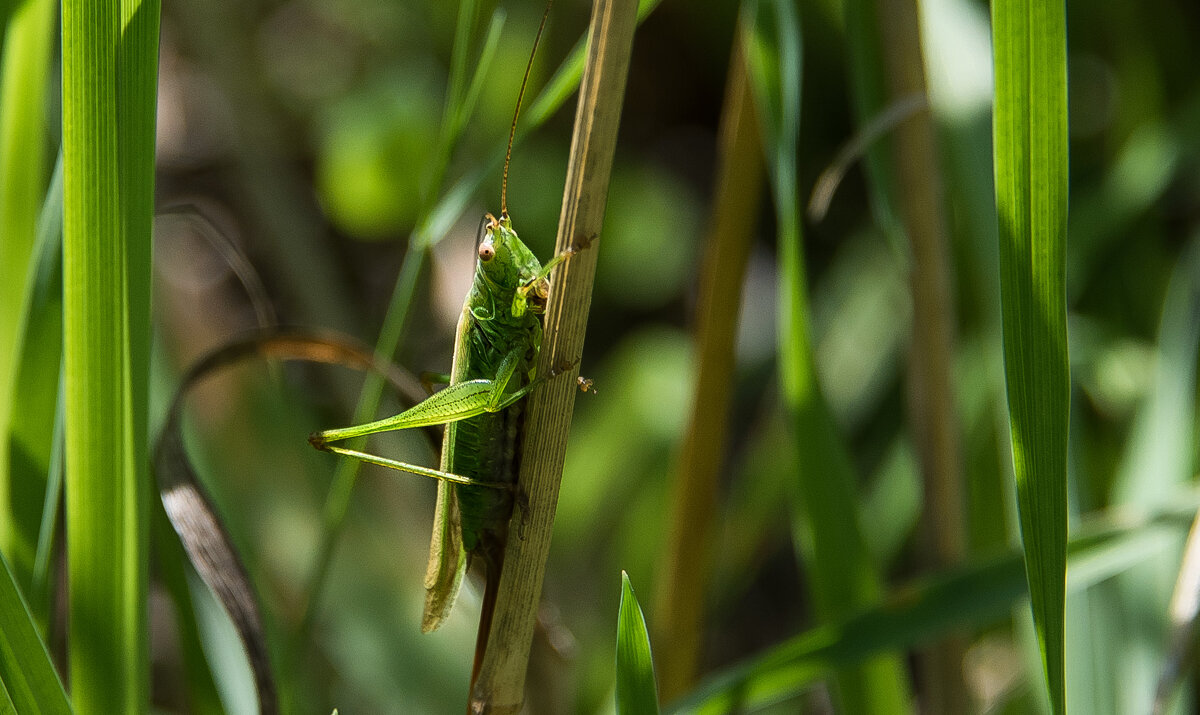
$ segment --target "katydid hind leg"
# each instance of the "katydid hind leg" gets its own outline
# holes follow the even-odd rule
[[[327,443],[383,432],[450,423],[480,414],[485,411],[492,388],[492,380],[472,380],[452,385],[434,394],[407,410],[391,417],[360,425],[321,431],[313,434],[309,440],[317,449],[323,449]]]
[[[494,379],[475,379],[452,384],[412,407],[394,416],[356,426],[321,431],[313,434],[309,440],[317,449],[326,449],[328,443],[382,432],[451,423],[507,407],[528,392],[528,386],[511,394],[505,392],[520,362],[522,349],[518,348],[505,355]]]
[[[512,490],[512,485],[506,482],[490,482],[474,479],[443,470],[430,468],[330,444],[324,444],[320,448],[329,452],[356,459],[363,462],[392,469],[410,474],[437,479],[441,483],[448,483],[466,486],[474,486],[492,488],[503,490]]]

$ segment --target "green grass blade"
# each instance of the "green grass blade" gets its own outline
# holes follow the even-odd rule
[[[447,111],[445,120],[448,130],[445,141],[450,148],[456,145],[462,131],[473,112],[483,88],[485,79],[495,57],[501,38],[506,15],[500,8],[493,15],[482,43],[482,48],[473,75],[470,79],[465,91]],[[456,51],[460,40],[456,39]],[[467,43],[467,39],[461,41]]]
[[[64,464],[65,398],[64,394],[62,248],[63,222],[63,158],[60,150],[39,220],[35,262],[30,265],[35,277],[31,281],[24,326],[20,338],[20,360],[14,406],[23,419],[13,425],[10,445],[14,476],[27,492],[21,502],[32,512],[36,503],[40,513],[30,590],[33,612],[44,624],[52,608],[52,559],[62,503]]]
[[[632,715],[655,714],[659,712],[652,655],[645,619],[627,574],[622,570],[622,588],[618,619],[616,657],[616,708],[618,713]]]
[[[62,360],[59,354],[59,376],[51,438],[50,451],[34,564],[31,591],[39,606],[43,606],[48,610],[52,607],[51,562],[53,558],[55,541],[61,508],[65,467],[64,449],[65,433],[65,404]]]
[[[137,528],[143,549],[148,542],[147,512],[150,494],[148,477],[149,453],[148,419],[151,336],[150,298],[152,287],[152,235],[155,212],[156,123],[160,16],[160,0],[120,0],[122,31],[117,70],[118,128],[122,212],[126,239],[126,291],[130,318],[127,348],[130,362],[129,382],[132,416],[132,450],[138,481],[130,497],[138,502],[144,523]],[[143,571],[147,561],[142,557]]]
[[[466,77],[468,54],[473,45],[474,28],[479,10],[478,0],[460,0],[458,10],[452,47],[450,69],[443,113],[443,123],[455,117],[463,101],[468,81]]]
[[[11,698],[2,680],[0,680],[0,713],[7,715],[11,713],[16,713],[16,707]]]
[[[437,152],[431,170],[423,188],[422,215],[428,214],[437,197],[433,192],[441,189],[453,153],[477,102],[485,78],[495,57],[506,15],[501,8],[493,12],[486,35],[480,44],[474,36],[478,3],[471,0],[461,0],[452,48],[451,71],[448,79]],[[469,78],[467,72],[468,54],[478,44],[483,45]]]
[[[27,268],[35,240],[35,228],[45,188],[48,153],[45,108],[57,3],[47,0],[26,0],[17,5],[5,32],[0,60],[0,433],[6,441],[13,409],[20,326],[25,312],[25,298],[28,275]],[[17,520],[25,511],[10,491],[22,488],[18,480],[10,472],[7,454],[0,458],[0,550],[11,559],[19,579],[26,583],[32,559],[30,544],[18,532]]]
[[[66,497],[70,635],[68,653],[74,701],[86,712],[142,712],[147,708],[149,692],[148,638],[146,633],[148,476],[146,466],[146,409],[149,338],[150,227],[153,209],[154,130],[158,15],[157,3],[123,2],[120,6],[88,0],[69,0],[63,4],[64,324],[66,430]]]
[[[1057,714],[1065,711],[1064,658],[1064,602],[1067,519],[1066,463],[1070,382],[1066,335],[1065,270],[1068,171],[1065,4],[1051,0],[999,0],[992,5],[995,84],[994,135],[996,199],[999,222],[1003,335],[1011,434],[1021,527],[1031,595],[1031,605],[1052,707]]]
[[[795,480],[794,540],[802,554],[818,618],[824,621],[840,619],[856,608],[873,604],[882,594],[881,584],[859,528],[853,469],[817,383],[809,323],[809,310],[801,232],[796,160],[799,131],[801,60],[799,20],[790,2],[759,2],[746,5],[747,58],[763,131],[777,217],[780,272],[780,370],[786,408],[790,414],[799,455],[799,474]],[[883,657],[838,673],[839,696],[845,712],[900,712],[908,709],[908,688],[900,662],[893,657]]]
[[[17,338],[16,384],[12,397],[13,414],[20,417],[13,421],[5,440],[3,456],[11,477],[11,489],[7,506],[12,511],[11,519],[6,520],[10,533],[10,562],[29,599],[31,610],[41,624],[50,610],[47,585],[50,525],[57,513],[57,504],[49,515],[45,507],[54,446],[53,438],[61,386],[62,338],[62,227],[63,191],[62,163],[60,154],[39,219],[22,319]]]
[[[880,4],[866,0],[847,0],[843,7],[847,46],[847,64],[851,80],[850,87],[856,119],[860,128],[888,110],[888,84],[880,32]],[[892,177],[897,176],[892,151],[892,137],[884,136],[870,144],[866,150],[863,163],[871,209],[877,225],[887,233],[889,239],[896,239],[901,229],[897,210],[894,204],[895,186]]]
[[[1027,595],[1022,554],[1015,553],[990,561],[979,561],[913,585],[882,604],[800,634],[748,662],[714,675],[692,694],[668,708],[671,713],[718,713],[747,711],[792,698],[808,690],[838,668],[863,661],[878,653],[928,643],[956,629],[983,627],[1006,620],[1014,606]],[[1200,498],[1195,489],[1178,493],[1171,507],[1153,516],[1134,521],[1119,513],[1099,520],[1071,542],[1071,591],[1078,591],[1124,572],[1168,547],[1187,530]]]
[[[129,368],[121,336],[126,332],[124,235],[120,212],[116,125],[116,51],[120,21],[113,8],[84,0],[70,0],[63,4],[64,246],[64,330],[67,452],[66,493],[70,637],[70,677],[75,700],[83,711],[110,712],[143,710],[142,681],[132,667],[121,665],[139,659],[111,658],[112,652],[135,653],[144,650],[140,626],[121,616],[125,605],[144,595],[129,591],[126,539],[122,524],[137,511],[122,487],[133,482],[129,397],[125,388]]]
[[[4,691],[15,709],[7,712],[34,713],[70,713],[71,707],[45,646],[38,634],[38,630],[14,580],[6,560],[0,554],[0,691]]]

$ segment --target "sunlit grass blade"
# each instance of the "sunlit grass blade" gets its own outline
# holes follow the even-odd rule
[[[618,619],[616,658],[616,708],[618,713],[632,715],[655,714],[659,712],[652,654],[644,617],[627,574],[622,570],[622,588]]]
[[[802,243],[796,161],[799,131],[801,72],[800,26],[794,6],[785,2],[751,2],[745,6],[747,60],[759,110],[777,218],[780,272],[779,363],[784,402],[792,423],[799,456],[799,472],[794,481],[793,539],[802,555],[818,618],[825,622],[841,618],[856,609],[876,602],[883,590],[859,528],[853,468],[818,386],[809,323],[809,310]],[[900,662],[886,656],[838,673],[840,702],[846,712],[900,712],[908,709],[908,688]]]
[[[35,228],[43,198],[47,170],[46,99],[57,3],[47,0],[25,0],[14,5],[4,31],[0,61],[0,439],[4,443],[0,453],[0,551],[8,556],[20,581],[27,584],[33,556],[31,543],[17,521],[27,516],[27,507],[14,492],[26,486],[10,472],[8,438],[16,380],[19,333],[25,312],[29,260],[35,241]]]
[[[995,560],[978,562],[914,584],[877,606],[798,635],[743,664],[714,675],[696,691],[667,709],[674,713],[717,713],[749,711],[801,695],[839,668],[868,659],[876,654],[927,643],[954,629],[982,627],[1003,621],[1027,593],[1022,554],[1014,553]],[[1200,493],[1190,490],[1178,493],[1171,506],[1154,515],[1135,520],[1121,514],[1099,517],[1072,540],[1070,550],[1071,570],[1070,589],[1076,592],[1123,572],[1161,551],[1187,530],[1191,516],[1200,501]]]
[[[70,677],[74,702],[85,712],[141,712],[148,706],[149,670],[146,612],[147,584],[147,532],[146,407],[148,386],[150,243],[153,199],[155,103],[157,74],[158,4],[152,0],[118,4],[73,0],[63,4],[64,310],[67,554]]]
[[[1065,5],[1053,0],[999,0],[992,5],[995,88],[994,129],[996,200],[999,223],[1003,338],[1013,457],[1032,608],[1052,710],[1059,714],[1065,711],[1064,658],[1064,601],[1067,523],[1067,441],[1070,386],[1066,325],[1065,270],[1068,175]]]
[[[16,713],[70,713],[71,707],[36,626],[14,580],[6,560],[0,555],[0,692],[4,690]],[[6,712],[0,699],[0,711]]]

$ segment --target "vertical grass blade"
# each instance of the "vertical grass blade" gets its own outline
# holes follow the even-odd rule
[[[14,710],[6,710],[4,700],[0,699],[0,712],[37,713],[70,713],[71,708],[45,646],[39,635],[30,613],[20,594],[6,560],[0,555],[0,693],[5,693]]]
[[[63,3],[64,331],[67,471],[66,499],[69,595],[69,662],[73,699],[84,712],[144,712],[148,705],[148,644],[146,632],[147,548],[146,400],[149,335],[150,229],[153,205],[154,127],[158,18],[156,2],[69,0]]]
[[[882,9],[879,3],[868,0],[847,0],[842,7],[846,30],[847,60],[851,97],[856,118],[861,127],[887,110],[889,101],[887,77],[879,28],[883,26],[879,19]],[[866,149],[863,164],[871,210],[877,225],[893,239],[900,229],[897,209],[894,204],[896,167],[891,149],[892,137],[884,136],[871,143]]]
[[[9,429],[15,380],[18,335],[23,314],[28,274],[27,267],[33,246],[39,210],[45,188],[48,153],[45,117],[47,82],[57,3],[47,0],[25,0],[16,5],[5,32],[0,60],[0,434],[6,442]],[[22,579],[27,576],[32,556],[28,542],[23,543],[15,530],[15,519],[21,510],[14,505],[11,493],[12,482],[6,448],[0,462],[0,550],[8,556]]]
[[[130,368],[128,375],[132,417],[132,450],[137,481],[128,494],[136,501],[141,523],[136,527],[136,535],[141,541],[140,551],[144,552],[149,538],[148,516],[150,491],[148,477],[149,454],[148,413],[149,370],[151,346],[150,298],[152,287],[152,234],[155,210],[155,160],[160,12],[161,0],[121,0],[121,34],[117,66],[118,132],[123,224],[126,234],[126,297],[129,314],[128,349]],[[148,563],[143,553],[139,558],[142,572]]]
[[[49,563],[61,491],[61,459],[54,461],[55,450],[61,457],[62,327],[62,227],[63,193],[62,161],[60,153],[38,224],[22,318],[16,343],[15,386],[12,397],[14,419],[5,438],[3,455],[12,481],[8,506],[13,512],[7,528],[12,529],[12,567],[27,596],[32,613],[43,627],[51,610]]]
[[[616,657],[616,711],[622,715],[636,715],[651,714],[655,715],[659,712],[652,654],[645,620],[627,574],[622,570],[622,590],[618,618]]]
[[[859,528],[853,468],[838,435],[817,382],[809,324],[809,311],[801,233],[796,161],[799,131],[801,60],[799,19],[791,2],[748,2],[745,17],[747,59],[763,131],[778,226],[780,275],[779,359],[784,401],[794,427],[799,456],[799,473],[795,479],[794,539],[807,569],[817,615],[823,622],[837,619],[877,601],[883,590]],[[885,656],[839,672],[837,680],[843,712],[907,712],[909,695],[901,664],[893,657]]]
[[[1032,610],[1053,712],[1065,711],[1064,660],[1064,608],[1067,517],[1066,461],[1070,380],[1067,349],[1065,297],[1065,263],[1068,175],[1065,8],[1062,0],[997,0],[992,6],[995,85],[994,132],[996,199],[999,222],[1002,313],[1006,380],[1015,475]]]

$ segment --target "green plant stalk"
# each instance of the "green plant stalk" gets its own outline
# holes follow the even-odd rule
[[[663,557],[663,576],[660,582],[655,630],[660,649],[658,666],[663,699],[670,699],[686,692],[695,678],[701,648],[707,587],[710,580],[714,525],[719,475],[725,467],[724,458],[735,363],[735,338],[744,277],[762,197],[764,166],[761,143],[745,61],[741,31],[735,35],[722,113],[716,186],[695,313],[697,369],[691,416],[673,477],[667,542]]]
[[[787,3],[764,1],[747,5],[747,55],[763,132],[777,217],[780,274],[779,365],[783,399],[798,445],[799,473],[794,480],[793,530],[820,621],[831,622],[879,600],[883,589],[859,528],[853,468],[819,388],[813,359],[797,181],[801,63],[799,18]],[[893,656],[884,656],[837,672],[842,710],[853,713],[906,711],[910,709],[908,687],[900,662]]]
[[[1053,0],[997,0],[992,6],[995,85],[994,136],[996,200],[999,223],[1001,290],[1005,366],[1013,457],[1032,611],[1053,712],[1065,713],[1064,652],[1064,615],[1067,519],[1067,442],[1070,383],[1066,324],[1065,271],[1068,169],[1065,6]]]
[[[148,708],[149,670],[146,616],[148,477],[146,467],[146,406],[149,340],[150,230],[153,206],[155,88],[157,76],[158,6],[154,0],[104,3],[93,0],[69,0],[63,4],[64,273],[64,330],[67,464],[66,481],[69,660],[73,699],[82,712],[143,712]]]
[[[28,266],[47,176],[48,143],[45,128],[47,78],[55,32],[54,19],[58,4],[49,0],[25,0],[16,8],[6,28],[0,64],[0,446],[0,550],[12,561],[19,580],[27,585],[33,557],[33,545],[16,530],[19,509],[13,501],[8,445],[19,350],[19,337],[29,276]]]

